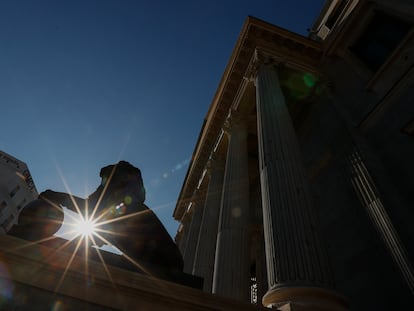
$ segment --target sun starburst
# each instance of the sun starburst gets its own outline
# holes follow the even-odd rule
[[[75,222],[74,227],[74,231],[78,234],[76,235],[81,235],[82,237],[90,239],[93,234],[94,234],[97,227],[96,221],[95,221],[91,219],[82,218]]]
[[[129,256],[123,249],[119,249],[116,244],[116,236],[123,235],[112,227],[117,223],[126,221],[131,218],[138,217],[148,211],[126,212],[127,206],[131,204],[131,197],[127,196],[121,202],[107,206],[103,199],[114,174],[116,166],[112,170],[97,201],[93,203],[91,210],[88,205],[90,203],[87,199],[82,202],[80,199],[73,196],[58,165],[57,167],[58,171],[61,177],[69,197],[67,204],[70,206],[65,206],[58,202],[45,200],[60,212],[64,213],[62,231],[58,234],[26,244],[25,247],[35,244],[40,244],[60,237],[67,241],[54,250],[53,256],[58,254],[65,249],[71,249],[71,255],[65,266],[63,273],[55,288],[56,293],[64,282],[67,274],[70,270],[73,263],[77,257],[83,257],[84,261],[84,273],[86,282],[88,282],[90,276],[89,267],[89,260],[94,258],[100,261],[113,287],[117,287],[112,277],[110,267],[105,261],[105,251],[113,252],[122,256],[127,261],[145,274],[149,275],[153,274],[141,264],[139,259]]]

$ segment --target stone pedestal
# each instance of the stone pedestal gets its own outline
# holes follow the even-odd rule
[[[47,310],[63,310],[67,311],[88,310],[98,311],[105,310],[111,311],[118,310],[177,310],[182,311],[205,310],[258,310],[255,306],[238,302],[224,297],[215,296],[190,287],[163,280],[152,276],[129,271],[111,266],[105,261],[85,260],[84,256],[74,255],[61,249],[51,248],[6,235],[0,235],[0,261],[1,265],[0,274],[1,293],[0,310],[40,311]]]
[[[215,293],[243,301],[249,301],[250,297],[250,269],[249,265],[250,253],[250,233],[248,229],[249,219],[249,186],[248,165],[247,142],[247,131],[244,119],[231,117],[229,127],[229,143],[227,156],[222,198],[221,209],[214,270],[213,293]]]
[[[207,292],[211,292],[212,288],[213,274],[217,236],[219,217],[220,205],[224,174],[224,158],[218,154],[214,154],[208,164],[208,173],[210,177],[205,203],[196,252],[193,269],[193,274],[204,278],[203,290]]]
[[[313,211],[305,175],[301,162],[299,148],[292,123],[279,82],[277,71],[274,66],[261,64],[258,68],[256,79],[258,131],[264,232],[266,247],[266,253],[269,289],[263,300],[265,306],[279,306],[289,303],[293,305],[301,306],[307,310],[343,310],[345,305],[338,295],[329,289],[333,284],[330,272],[329,264],[316,227],[315,215]]]

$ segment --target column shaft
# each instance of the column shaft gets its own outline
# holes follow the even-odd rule
[[[180,238],[178,242],[178,247],[182,255],[184,252],[188,238],[189,224],[188,217],[189,216],[185,215],[182,221],[182,228],[180,234]]]
[[[258,70],[256,81],[257,93],[258,138],[259,142],[260,165],[263,217],[269,290],[263,300],[266,305],[271,304],[276,305],[287,300],[294,301],[298,295],[302,297],[315,295],[324,296],[320,292],[326,293],[322,288],[332,286],[332,281],[325,251],[321,245],[317,232],[308,189],[306,177],[301,163],[298,143],[292,123],[279,82],[278,75],[274,67],[266,65],[261,65]],[[314,310],[320,310],[316,306]]]
[[[192,211],[192,218],[190,226],[189,226],[187,242],[183,252],[184,266],[184,272],[188,273],[192,273],[197,245],[199,234],[202,217],[204,208],[204,200],[202,200],[201,194],[197,194],[192,202],[194,203],[191,207]]]
[[[224,160],[220,157],[216,155],[211,161],[209,169],[210,178],[207,191],[203,215],[200,230],[194,263],[193,270],[193,274],[204,278],[203,290],[211,293],[212,289],[213,272],[218,228],[220,204],[224,173]]]
[[[248,165],[247,142],[247,131],[243,120],[233,120],[231,124],[222,198],[222,202],[216,252],[214,271],[213,292],[221,295],[248,302],[250,299],[250,269],[249,265],[250,253],[250,234],[248,229],[249,217],[249,188]]]

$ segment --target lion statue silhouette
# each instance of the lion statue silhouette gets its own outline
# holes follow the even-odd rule
[[[31,202],[25,206],[19,217],[18,225],[15,225],[9,233],[27,240],[36,241],[49,237],[56,233],[62,225],[64,215],[61,205],[75,212],[79,209],[82,214],[95,215],[100,221],[104,220],[99,234],[133,260],[139,263],[148,263],[166,270],[183,271],[183,260],[180,252],[165,228],[152,210],[145,205],[145,190],[140,170],[126,161],[121,161],[116,164],[103,167],[100,172],[101,183],[96,190],[85,199],[73,196],[66,193],[47,190],[41,193],[37,200]],[[96,237],[96,242],[100,247],[102,243],[97,243],[100,239]]]

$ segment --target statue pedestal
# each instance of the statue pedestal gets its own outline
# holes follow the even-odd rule
[[[14,309],[23,310],[97,310],[217,310],[260,310],[261,308],[203,292],[199,290],[154,277],[130,271],[92,260],[86,261],[84,256],[73,255],[72,253],[26,241],[9,235],[1,235],[0,240],[0,283],[1,289],[0,310]]]

